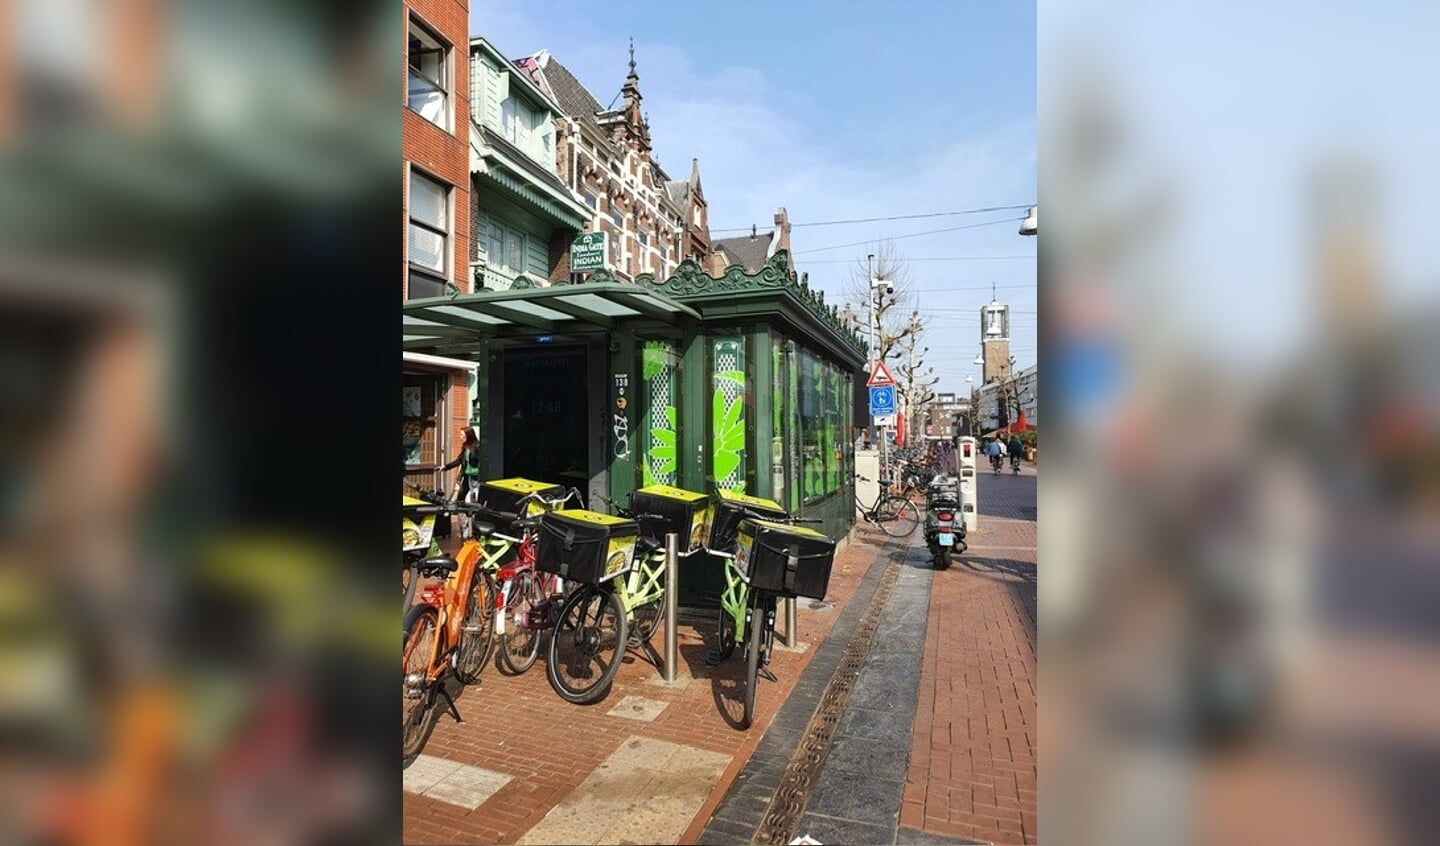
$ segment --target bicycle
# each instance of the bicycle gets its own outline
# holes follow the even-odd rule
[[[422,748],[434,726],[437,705],[443,697],[449,712],[459,722],[464,722],[444,681],[450,673],[464,686],[475,682],[488,662],[495,640],[493,619],[497,590],[492,571],[522,541],[498,533],[495,524],[472,519],[474,537],[464,541],[454,557],[443,554],[410,560],[410,592],[424,576],[441,579],[419,590],[420,600],[407,608],[403,625],[402,748],[404,767],[409,765]],[[415,509],[421,513],[460,513],[489,515],[524,531],[535,528],[537,521],[471,504],[450,502]]]
[[[768,669],[774,638],[775,611],[779,594],[763,589],[751,590],[747,575],[736,561],[740,540],[738,534],[728,550],[706,549],[709,553],[725,561],[726,584],[722,595],[718,623],[719,661],[727,660],[733,653],[737,641],[745,640],[746,674],[743,715],[740,728],[748,728],[752,725],[759,673],[762,669],[771,681],[777,680]],[[777,524],[823,523],[820,519],[760,514],[750,509],[741,509],[747,518]]]
[[[913,533],[920,520],[918,508],[912,501],[900,495],[888,493],[883,486],[877,493],[876,499],[868,508],[861,500],[857,492],[855,496],[855,505],[862,519],[877,526],[888,536],[897,538],[906,537]],[[856,478],[861,481],[872,481],[857,474]]]
[[[498,568],[496,575],[500,588],[496,596],[495,632],[499,647],[497,651],[500,664],[512,675],[522,674],[530,669],[538,658],[544,632],[553,630],[559,618],[557,600],[563,600],[563,581],[553,574],[536,569],[536,541],[533,531],[527,531],[517,550],[516,560]],[[583,496],[573,486],[562,499],[550,500],[532,496],[522,497],[518,504],[522,513],[528,501],[539,501],[547,511],[560,509],[570,499],[583,504]]]
[[[891,494],[913,501],[925,502],[925,493],[935,474],[914,463],[906,462],[898,462],[896,469],[889,472],[892,480],[898,477],[899,485],[891,485]]]
[[[414,490],[419,498],[402,496],[402,505],[406,513],[403,519],[402,548],[402,616],[412,605],[417,582],[411,566],[426,558],[441,555],[441,549],[435,539],[436,513],[432,506],[445,504],[445,496],[438,491],[425,489],[405,481],[406,486]],[[425,509],[427,513],[421,513],[421,509]]]
[[[632,519],[637,525],[636,539],[628,555],[607,548],[602,550],[604,572],[593,571],[581,577],[566,576],[567,580],[581,582],[565,600],[550,640],[547,675],[553,689],[566,701],[585,705],[603,699],[609,692],[625,650],[638,647],[656,667],[662,662],[649,643],[663,613],[665,554],[662,542],[651,532],[638,530],[645,522],[666,520],[663,515],[631,512],[598,495],[596,496],[618,512],[619,518],[595,512],[552,512],[545,517],[580,515],[597,524],[619,528]],[[541,543],[552,536],[547,525]]]

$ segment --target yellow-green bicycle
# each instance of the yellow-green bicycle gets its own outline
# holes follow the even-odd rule
[[[773,649],[776,609],[780,593],[751,585],[739,533],[726,549],[709,549],[710,554],[725,561],[725,582],[718,622],[719,647],[718,659],[722,661],[732,656],[737,642],[745,643],[746,677],[741,728],[749,728],[753,722],[757,684],[762,670],[772,681],[768,666]],[[746,519],[762,521],[760,525],[820,524],[822,520],[770,513],[761,513],[742,506],[741,512]],[[804,529],[800,531],[821,536]],[[828,564],[825,577],[828,582]]]
[[[558,574],[574,587],[561,608],[549,645],[547,676],[554,690],[565,700],[579,704],[593,703],[607,696],[627,648],[638,648],[657,667],[661,661],[649,642],[663,614],[665,594],[665,552],[662,541],[649,527],[666,518],[661,515],[616,508],[618,516],[583,510],[558,510],[542,515],[537,569]]]

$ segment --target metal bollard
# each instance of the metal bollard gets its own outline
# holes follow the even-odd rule
[[[796,622],[797,616],[797,597],[787,597],[784,602],[785,632],[782,642],[787,648],[795,648],[797,644]]]
[[[666,632],[664,645],[663,678],[668,684],[675,681],[678,646],[677,620],[678,600],[678,534],[668,533],[666,537],[666,566],[665,611]]]

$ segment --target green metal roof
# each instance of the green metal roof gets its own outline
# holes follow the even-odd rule
[[[410,300],[403,305],[403,349],[438,353],[471,349],[476,337],[529,337],[539,334],[565,334],[594,330],[638,329],[671,326],[701,319],[697,311],[661,293],[628,283],[560,284],[543,288],[527,288]]]

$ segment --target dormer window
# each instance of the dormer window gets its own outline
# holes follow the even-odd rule
[[[530,108],[513,96],[502,102],[502,135],[509,141],[517,147],[528,152],[530,141],[531,131],[534,125],[534,114]]]

